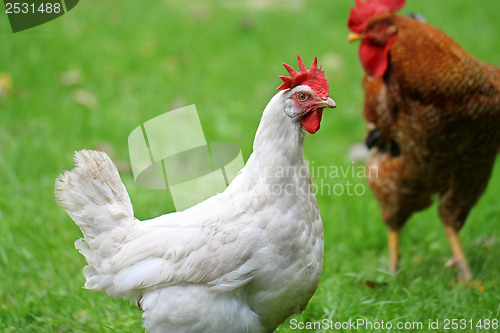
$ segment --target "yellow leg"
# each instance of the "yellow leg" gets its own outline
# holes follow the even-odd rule
[[[453,257],[448,261],[447,266],[456,266],[458,273],[458,278],[460,282],[467,282],[472,279],[472,275],[463,250],[458,233],[455,229],[450,226],[445,226],[445,232],[451,247],[453,253]]]
[[[399,260],[400,256],[399,252],[400,230],[394,230],[390,228],[389,227],[388,234],[388,239],[389,261],[389,270],[391,274],[395,274],[397,270],[399,265]]]

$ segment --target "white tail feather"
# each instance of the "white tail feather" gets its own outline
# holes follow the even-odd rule
[[[56,201],[62,206],[82,231],[84,238],[76,241],[75,246],[86,258],[89,265],[83,269],[87,281],[85,287],[89,289],[106,290],[111,296],[124,296],[116,292],[113,283],[113,269],[111,263],[111,259],[121,244],[119,230],[127,229],[134,221],[132,204],[115,166],[105,153],[96,151],[84,150],[75,153],[74,158],[76,167],[70,171],[66,171],[56,179],[55,188]]]

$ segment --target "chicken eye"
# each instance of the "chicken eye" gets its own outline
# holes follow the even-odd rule
[[[306,101],[304,100],[307,100],[308,97],[307,94],[306,94],[302,92],[300,93],[299,94],[298,92],[297,97],[300,102]]]

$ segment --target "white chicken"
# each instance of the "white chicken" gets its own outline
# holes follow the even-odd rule
[[[265,109],[256,134],[252,153],[247,163],[224,192],[216,195],[184,211],[168,214],[146,221],[140,221],[134,218],[131,202],[115,166],[104,152],[84,150],[75,153],[76,168],[59,176],[55,185],[56,200],[81,229],[84,237],[74,244],[85,257],[89,265],[84,268],[85,288],[106,291],[109,296],[137,300],[143,312],[143,325],[148,332],[249,332],[272,332],[288,317],[303,310],[316,289],[322,272],[324,243],[322,221],[303,154],[304,129],[313,134],[319,129],[323,109],[336,107],[335,103],[328,95],[329,88],[326,76],[315,58],[309,71],[298,55],[300,71],[295,71],[291,66],[283,64],[292,77],[279,77],[284,81]]]

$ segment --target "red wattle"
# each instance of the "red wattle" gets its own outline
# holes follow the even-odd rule
[[[365,39],[361,44],[359,51],[359,55],[362,66],[366,73],[371,76],[376,77],[382,77],[386,71],[388,67],[389,61],[389,53],[392,45],[396,37],[396,35],[388,37],[387,44],[383,45],[376,44],[369,40]]]
[[[319,130],[320,126],[320,121],[321,123],[323,109],[319,109],[319,110],[312,111],[307,114],[302,118],[301,123],[308,132],[312,134],[316,133]]]

